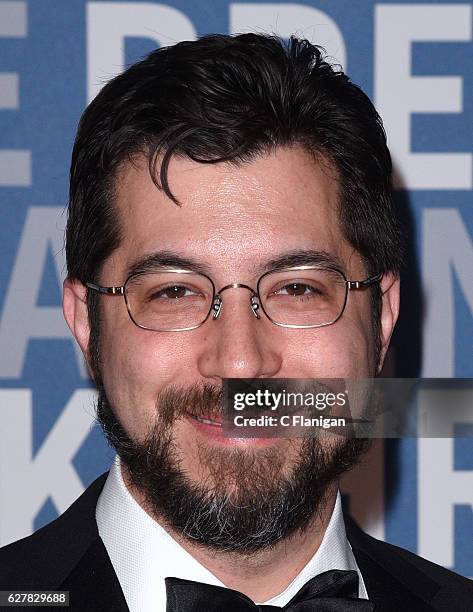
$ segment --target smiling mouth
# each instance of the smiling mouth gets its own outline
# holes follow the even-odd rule
[[[221,427],[222,426],[222,422],[208,418],[205,418],[197,416],[191,413],[188,413],[190,417],[200,423],[217,427]]]

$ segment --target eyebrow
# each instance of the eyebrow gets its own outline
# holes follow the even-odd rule
[[[127,271],[128,277],[137,274],[143,274],[155,271],[161,268],[178,268],[201,273],[210,276],[210,267],[204,263],[190,257],[185,257],[173,251],[167,250],[163,250],[146,255],[136,260],[128,266]]]
[[[304,265],[323,265],[344,271],[344,267],[339,258],[332,254],[322,250],[306,249],[295,249],[283,253],[262,263],[252,266],[251,272],[258,276],[269,271],[279,271],[283,269]],[[152,272],[164,268],[175,268],[188,270],[212,276],[212,271],[210,266],[203,262],[191,257],[185,257],[173,251],[165,250],[152,253],[139,258],[130,264],[127,269],[127,276]]]
[[[305,265],[322,265],[337,269],[343,272],[344,267],[340,259],[335,255],[323,250],[305,249],[296,249],[284,253],[261,264],[255,268],[255,274],[262,274],[269,271],[279,271],[283,269],[288,268]]]

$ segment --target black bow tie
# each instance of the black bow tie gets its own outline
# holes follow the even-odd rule
[[[367,600],[358,599],[358,575],[356,571],[329,570],[309,580],[291,600],[287,605],[282,608],[270,605],[257,605],[248,597],[239,591],[192,581],[175,578],[166,578],[167,605],[166,612],[252,612],[276,610],[284,610],[288,612],[371,612],[375,609],[373,604]]]

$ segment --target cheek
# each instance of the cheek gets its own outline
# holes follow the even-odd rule
[[[351,334],[352,345],[364,361],[364,367],[367,373],[359,374],[369,377],[375,376],[376,372],[376,347],[377,339],[375,333],[373,315],[373,309],[370,294],[366,292],[352,295],[353,307],[347,312],[346,323],[350,330],[346,332]]]
[[[179,338],[174,334],[161,333],[142,330],[129,321],[123,321],[117,317],[113,324],[103,325],[101,334],[102,376],[107,397],[124,428],[130,433],[141,437],[148,431],[150,423],[154,422],[156,397],[160,390],[171,383],[183,384],[184,373],[189,371],[191,352],[184,348],[185,338]]]
[[[344,317],[336,323],[328,327],[311,330],[303,330],[292,338],[286,333],[285,346],[285,362],[291,377],[322,378],[351,378],[372,376],[374,371],[374,343],[370,322],[359,318]]]

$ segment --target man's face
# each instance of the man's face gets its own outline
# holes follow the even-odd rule
[[[236,281],[256,288],[258,268],[286,253],[299,250],[325,251],[341,262],[348,279],[365,279],[367,274],[361,258],[342,237],[337,214],[337,186],[328,167],[322,167],[300,149],[280,149],[274,154],[237,167],[227,164],[200,164],[187,160],[172,160],[169,171],[169,185],[183,207],[176,206],[152,182],[146,164],[137,169],[129,164],[119,177],[116,202],[124,236],[121,245],[105,264],[99,281],[105,285],[120,285],[126,280],[128,268],[141,257],[159,251],[169,251],[206,265],[217,289]],[[198,329],[185,332],[152,332],[140,329],[131,322],[122,299],[102,299],[103,323],[101,327],[102,376],[108,397],[127,431],[140,438],[145,435],[154,417],[156,394],[170,384],[186,386],[204,382],[220,385],[223,378],[292,377],[364,377],[372,375],[375,368],[369,291],[352,292],[342,318],[334,325],[316,329],[289,329],[276,326],[263,315],[257,320],[251,312],[249,291],[242,289],[223,292],[223,308],[218,320],[210,319]],[[176,426],[176,436],[190,461],[185,467],[190,473],[194,472],[193,449],[197,433],[193,424],[184,420]]]
[[[223,294],[223,308],[218,319],[209,318],[200,328],[182,332],[152,332],[133,325],[121,298],[101,298],[102,318],[100,332],[101,376],[106,397],[124,431],[136,444],[145,444],[153,430],[167,439],[168,459],[185,479],[188,487],[196,486],[202,492],[215,490],[246,499],[241,489],[242,470],[229,474],[236,462],[255,475],[264,473],[274,481],[275,474],[290,483],[304,453],[312,453],[312,471],[322,456],[301,439],[243,440],[215,436],[215,428],[201,426],[181,408],[178,414],[167,408],[167,425],[160,424],[160,404],[158,398],[177,387],[184,390],[203,386],[219,389],[224,378],[350,378],[374,376],[376,364],[369,291],[351,291],[343,316],[334,325],[313,329],[291,329],[275,326],[262,312],[258,320],[250,309],[250,293],[244,289],[227,289]],[[130,267],[144,256],[165,250],[205,266],[217,289],[232,283],[243,283],[254,288],[267,262],[296,251],[322,251],[340,264],[348,279],[361,280],[368,276],[360,255],[343,239],[338,220],[338,194],[336,178],[328,165],[318,163],[300,148],[281,149],[241,165],[201,164],[185,159],[172,158],[168,175],[170,188],[182,206],[176,206],[151,180],[146,162],[124,166],[117,180],[116,207],[123,233],[121,245],[105,263],[98,283],[106,286],[124,284]],[[325,460],[333,452],[327,446]]]

